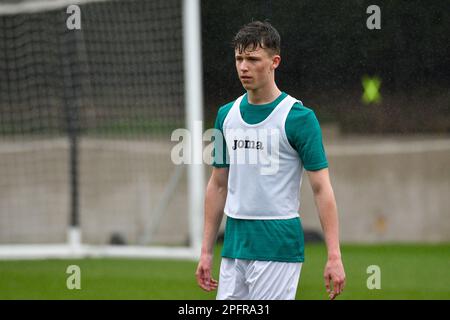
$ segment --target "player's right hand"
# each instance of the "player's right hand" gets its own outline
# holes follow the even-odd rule
[[[196,271],[196,277],[198,285],[204,290],[210,292],[208,291],[216,290],[218,286],[218,281],[214,279],[211,277],[212,261],[212,255],[202,254]]]

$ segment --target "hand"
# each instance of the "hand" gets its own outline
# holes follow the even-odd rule
[[[326,290],[329,295],[330,300],[334,300],[341,292],[342,294],[345,284],[345,275],[344,268],[342,262],[340,258],[336,259],[328,259],[327,263],[325,267],[324,276]],[[330,285],[331,282],[331,287]]]
[[[212,255],[202,254],[196,271],[196,277],[198,285],[204,290],[210,292],[208,291],[216,290],[219,282],[211,277],[212,261]]]

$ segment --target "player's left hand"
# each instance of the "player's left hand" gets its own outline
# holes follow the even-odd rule
[[[346,277],[342,261],[339,257],[335,259],[328,259],[327,263],[325,267],[324,276],[326,290],[329,295],[330,300],[334,300],[337,296],[343,292],[345,285],[345,281]]]

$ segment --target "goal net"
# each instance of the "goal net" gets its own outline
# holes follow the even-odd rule
[[[202,210],[203,168],[201,164],[175,165],[171,160],[171,149],[177,142],[171,142],[171,132],[177,128],[192,129],[202,118],[199,2],[180,0],[82,1],[10,1],[0,6],[0,258],[34,258],[107,256],[198,258],[201,238]],[[202,148],[194,144],[193,152],[200,153]]]

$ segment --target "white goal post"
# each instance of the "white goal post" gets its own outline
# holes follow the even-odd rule
[[[143,205],[145,211],[159,207],[160,214],[164,214],[164,210],[169,204],[170,198],[168,195],[178,192],[185,192],[187,206],[186,211],[188,223],[188,239],[185,246],[181,245],[148,244],[144,243],[140,244],[111,245],[110,243],[86,243],[83,232],[82,233],[83,219],[90,219],[90,212],[86,213],[82,213],[80,222],[79,209],[80,205],[78,200],[67,200],[62,206],[70,202],[72,203],[72,213],[63,213],[63,215],[68,216],[67,221],[66,240],[59,243],[49,243],[45,241],[42,243],[26,243],[27,235],[23,235],[24,240],[19,243],[7,243],[0,241],[0,259],[39,259],[62,258],[107,257],[148,258],[181,259],[187,259],[196,260],[200,256],[200,252],[203,224],[203,197],[205,181],[203,164],[193,161],[193,164],[176,167],[173,171],[170,179],[165,179],[170,181],[156,197],[160,202],[156,205],[153,203]],[[199,123],[203,125],[203,103],[202,80],[201,40],[200,13],[200,0],[179,0],[181,5],[181,19],[180,23],[182,30],[182,53],[180,53],[183,69],[183,73],[181,76],[183,84],[179,86],[178,74],[170,75],[175,78],[174,84],[166,83],[165,87],[170,87],[167,92],[179,92],[179,87],[184,93],[180,99],[180,104],[184,104],[184,126],[190,131],[193,141],[199,143],[194,143],[191,151],[194,159],[202,159],[202,134],[203,128],[199,128]],[[55,162],[55,167],[61,166],[72,174],[75,169],[75,175],[78,175],[77,169],[69,166],[79,161],[64,153],[75,148],[80,148],[79,145],[94,148],[98,145],[106,155],[107,151],[107,144],[100,142],[97,143],[95,139],[82,139],[73,146],[70,139],[58,137],[54,139],[45,140],[46,132],[38,138],[34,138],[29,141],[23,141],[7,131],[3,137],[0,132],[0,166],[3,159],[8,159],[20,153],[21,161],[25,161],[26,156],[41,151],[45,152],[40,159],[47,160],[45,154],[49,150],[56,150],[62,162],[57,164]],[[38,13],[56,10],[63,10],[70,5],[83,5],[99,3],[120,2],[120,0],[77,0],[33,1],[29,0],[16,3],[0,4],[0,19],[13,15],[40,14]],[[161,140],[152,141],[151,147],[147,147],[149,144],[140,140],[146,133],[139,133],[136,144],[130,143],[124,148],[128,148],[126,154],[147,154],[155,151],[149,150],[155,145],[159,145]],[[74,87],[80,86],[81,90],[85,90],[85,86],[89,86],[88,90],[108,90],[102,87],[95,87],[94,83],[88,83],[92,80],[83,76],[88,72],[96,72],[92,70],[86,71],[83,66],[77,71],[79,79],[74,79]],[[134,184],[137,181],[144,181],[142,188],[136,187],[138,191],[143,189],[144,197],[144,202],[147,192],[151,193],[154,187],[147,184],[149,174],[144,167],[141,173],[131,172],[136,178],[130,179]],[[79,182],[77,177],[72,177],[72,188],[69,193],[76,198],[81,196],[94,198],[102,197],[102,194],[92,195],[83,191],[78,189]],[[161,90],[166,90],[163,85],[158,83],[154,84],[154,80],[149,81],[149,83],[140,83],[136,85],[136,95],[142,94],[144,101],[148,95],[147,90],[152,90],[147,87],[153,84]],[[123,112],[123,109],[117,108],[118,120],[113,124],[117,127],[110,129],[108,122],[100,130],[111,130],[106,133],[114,138],[114,134],[123,129],[120,117],[120,112]],[[152,131],[152,117],[142,122],[140,113],[132,118],[126,118],[130,121],[135,121],[147,130]],[[7,220],[13,220],[10,216],[9,207],[0,205],[0,224],[12,223]],[[178,109],[171,110],[167,109],[161,119],[165,121],[177,121]],[[110,197],[119,196],[126,200],[119,201],[126,201],[131,198],[121,190],[115,190],[112,186],[110,191],[104,190],[105,193],[110,192]],[[123,84],[116,81],[115,75],[111,73],[105,81],[115,80],[117,86],[114,90],[118,91],[123,90],[123,95],[127,95],[127,89],[123,88]],[[136,214],[136,217],[130,218],[136,220],[135,224],[133,228],[138,229],[144,226],[148,227],[148,222],[142,222],[144,218]],[[161,105],[167,105],[178,104],[177,100],[169,96],[161,98],[155,97],[161,100]],[[124,51],[123,61],[129,61],[129,56],[139,49],[140,44],[131,43],[136,46],[128,51]],[[135,70],[135,66],[131,65],[123,67],[124,74],[128,74],[129,70],[136,74],[141,74],[142,70]],[[74,95],[74,100],[69,99],[71,103],[77,104],[77,92],[73,91],[61,93],[67,101],[66,96]],[[144,114],[146,109],[146,104],[140,110],[139,107],[141,102],[136,99],[130,104]],[[114,152],[119,153],[124,151],[121,148],[120,142],[114,143]],[[182,183],[182,179],[186,185],[184,191],[175,191],[174,189]],[[10,97],[8,102],[14,103],[18,104],[29,100],[21,100]],[[94,115],[99,119],[103,119],[103,108]],[[10,117],[12,126],[17,124],[12,116],[5,116],[5,120]],[[95,103],[95,99],[103,97],[91,95],[93,98],[89,100],[89,103]],[[28,193],[35,193],[48,192],[42,190],[29,190]],[[60,205],[64,199],[53,199],[52,201]],[[114,227],[120,228],[122,219],[111,228],[112,231]],[[162,139],[166,139],[169,144],[170,134],[165,134]],[[173,31],[167,31],[167,37],[173,37]],[[71,78],[72,75],[66,72],[62,77]],[[90,229],[95,238],[95,224]],[[2,117],[2,113],[7,114],[5,108],[0,110],[0,117]],[[183,180],[182,170],[186,171],[186,181]],[[4,229],[13,228],[14,230],[15,226],[3,225]],[[87,157],[91,155],[86,152],[78,157]],[[16,160],[12,159],[10,163],[5,161],[9,167]],[[163,8],[169,18],[171,13],[165,8]],[[6,42],[9,36],[5,36],[0,41]],[[25,125],[20,125],[20,130],[25,130]],[[114,105],[115,101],[108,101],[109,105]],[[154,159],[162,159],[160,155],[156,155]],[[42,176],[51,170],[46,168]],[[155,170],[158,171],[158,163],[155,163]],[[85,177],[89,178],[89,173],[83,173]],[[76,44],[77,50],[80,50],[80,44]],[[22,59],[20,51],[18,54],[18,59]],[[161,70],[160,77],[166,77]],[[174,58],[168,62],[179,61]],[[91,130],[88,123],[86,131]],[[69,64],[63,61],[63,65],[68,66]],[[39,111],[37,118],[41,116],[41,111]],[[139,157],[139,163],[145,162],[145,159],[141,161]],[[161,29],[161,34],[167,30]],[[55,99],[58,99],[60,93],[58,93]],[[170,162],[170,156],[165,161]],[[128,163],[126,158],[122,163]],[[48,228],[52,227],[50,220]],[[18,37],[22,37],[21,30]],[[2,63],[0,54],[0,68]],[[27,77],[23,81],[30,81]],[[78,115],[80,119],[85,115]],[[143,52],[149,49],[146,46]],[[99,225],[104,222],[99,220]],[[133,39],[133,33],[129,35]],[[172,48],[170,44],[166,48]],[[80,53],[86,55],[86,51]],[[85,113],[89,115],[89,109]],[[100,131],[99,127],[94,129]],[[158,28],[155,23],[154,28]],[[0,78],[5,83],[6,80]],[[0,99],[0,104],[4,102]],[[60,111],[55,111],[58,115]],[[165,146],[160,147],[165,150]],[[111,177],[107,175],[105,179]],[[109,165],[105,162],[104,166]],[[7,25],[7,22],[1,22]],[[61,43],[64,45],[64,39]],[[38,62],[36,68],[39,68]],[[134,131],[129,134],[135,134]],[[63,220],[66,218],[57,218]],[[149,237],[140,237],[148,239]],[[84,13],[82,10],[82,18]],[[7,87],[6,83],[3,87]],[[70,113],[70,105],[68,108]],[[157,125],[161,125],[158,121]],[[27,201],[26,197],[23,201]],[[136,199],[136,203],[140,202]],[[142,23],[138,21],[135,23]]]

